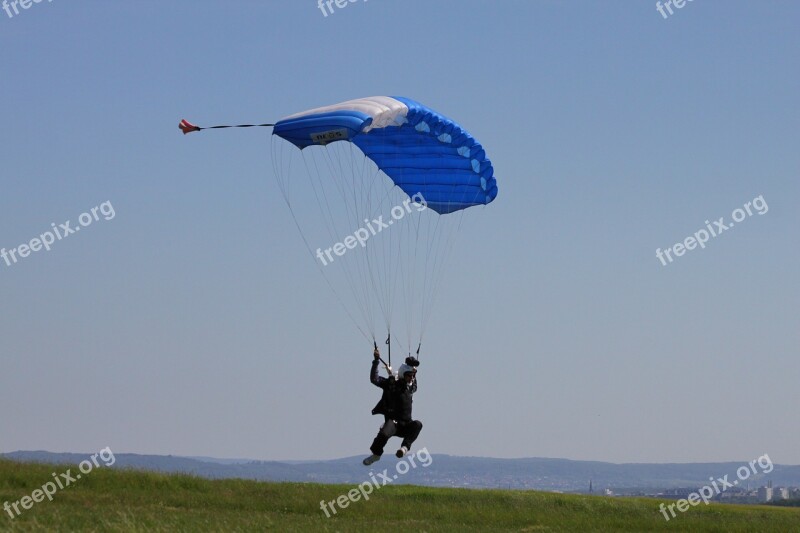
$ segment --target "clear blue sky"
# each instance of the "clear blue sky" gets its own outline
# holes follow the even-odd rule
[[[276,459],[332,458],[365,453],[380,422],[369,414],[380,393],[366,379],[372,351],[339,307],[302,243],[272,176],[268,131],[243,130],[181,136],[176,124],[183,117],[205,124],[268,121],[312,107],[370,95],[407,95],[455,118],[482,141],[494,163],[500,195],[462,229],[430,328],[414,412],[426,425],[418,443],[434,453],[504,457],[537,456],[633,462],[750,460],[766,453],[777,463],[800,463],[799,211],[798,66],[800,7],[796,2],[695,0],[665,21],[651,2],[376,0],[353,3],[325,18],[312,0],[255,2],[163,1],[116,2],[56,0],[37,4],[10,19],[0,10],[0,184],[0,248],[17,246],[103,202],[111,201],[116,214],[10,266],[0,261],[0,450],[97,451]],[[671,246],[761,194],[770,208],[663,267],[654,252]]]

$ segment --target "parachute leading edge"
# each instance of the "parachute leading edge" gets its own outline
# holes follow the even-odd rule
[[[352,141],[399,187],[410,197],[419,193],[425,198],[428,207],[439,213],[444,214],[492,202],[498,194],[492,165],[481,145],[466,131],[453,121],[425,106],[408,98],[379,96],[353,100],[292,115],[277,122],[272,132],[302,149],[315,145],[323,146],[336,141]]]

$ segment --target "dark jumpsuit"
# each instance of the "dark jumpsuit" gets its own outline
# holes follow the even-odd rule
[[[410,385],[406,384],[405,379],[385,378],[379,375],[379,360],[374,360],[371,367],[370,382],[384,390],[381,399],[372,411],[373,415],[380,414],[384,415],[385,421],[374,440],[370,449],[374,455],[381,456],[390,437],[398,436],[403,438],[402,445],[409,450],[421,431],[423,425],[420,421],[412,419],[412,411],[413,395],[417,389],[416,375]]]

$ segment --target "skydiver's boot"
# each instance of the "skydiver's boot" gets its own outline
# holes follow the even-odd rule
[[[362,462],[365,466],[369,466],[380,459],[380,455],[373,454],[372,455],[364,459]]]
[[[403,457],[408,453],[408,449],[406,446],[402,446],[396,453],[396,457],[398,458],[402,458]]]

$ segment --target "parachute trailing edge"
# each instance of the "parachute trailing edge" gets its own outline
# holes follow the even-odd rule
[[[350,141],[363,151],[388,177],[410,197],[420,193],[429,207],[441,215],[492,202],[497,195],[497,186],[492,165],[481,145],[465,130],[452,120],[413,100],[401,97],[378,96],[353,100],[307,111],[286,117],[275,124],[273,133],[302,149],[316,145],[322,146],[338,141]]]

